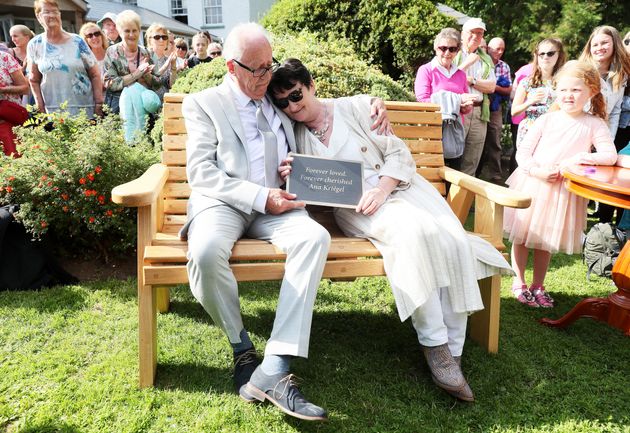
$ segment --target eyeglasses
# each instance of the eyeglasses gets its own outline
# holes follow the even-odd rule
[[[99,31],[95,31],[97,32],[90,33],[86,33],[85,36],[86,39],[90,39],[95,37],[99,37],[103,34]]]
[[[160,39],[165,41],[168,40],[168,36],[166,35],[153,35],[151,38],[157,41],[157,40],[161,40]]]
[[[437,49],[444,53],[448,50],[449,52],[454,53],[458,51],[460,49],[456,46],[449,46],[451,47],[443,46],[438,46]]]
[[[287,108],[289,104],[289,101],[295,103],[301,101],[303,98],[302,87],[292,92],[284,98],[273,98],[274,103],[278,108],[283,109]]]
[[[267,72],[275,70],[279,65],[279,64],[276,60],[272,58],[273,62],[271,66],[264,68],[255,69],[255,70],[243,64],[237,60],[236,59],[232,59],[233,61],[243,68],[247,70],[252,73],[253,77],[258,78],[260,78],[264,76]]]
[[[218,51],[214,52],[210,52],[209,55],[212,56],[218,56],[222,54],[222,52],[221,51]]]
[[[53,11],[45,10],[41,10],[39,14],[45,16],[58,16],[61,14],[59,10]]]
[[[547,56],[549,58],[554,56],[557,52],[558,51],[550,51],[546,52],[539,52],[538,55],[539,57],[543,57]]]
[[[185,46],[176,46],[177,49],[183,50],[187,50],[188,48]]]

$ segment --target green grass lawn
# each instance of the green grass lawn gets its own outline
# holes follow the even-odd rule
[[[310,359],[294,361],[293,371],[303,379],[302,390],[313,401],[329,410],[330,422],[314,424],[287,418],[271,405],[252,405],[242,402],[232,391],[230,346],[184,285],[173,292],[172,312],[159,316],[159,350],[157,383],[155,389],[137,389],[137,310],[134,281],[108,281],[29,292],[0,292],[0,432],[470,432],[630,432],[630,339],[602,323],[583,318],[565,331],[545,328],[536,321],[543,317],[559,317],[586,295],[607,296],[613,289],[610,280],[594,277],[590,283],[585,280],[585,267],[578,256],[555,255],[546,285],[559,304],[553,310],[530,309],[517,303],[509,294],[510,277],[503,278],[500,351],[495,357],[486,353],[472,341],[467,342],[462,365],[478,400],[473,404],[459,403],[433,385],[410,323],[400,323],[388,285],[383,278],[364,278],[351,283],[321,282],[313,322]],[[241,285],[244,320],[260,353],[272,326],[278,282]]]

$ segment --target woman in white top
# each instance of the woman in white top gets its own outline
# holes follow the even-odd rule
[[[588,41],[583,50],[579,60],[592,63],[600,72],[602,93],[606,101],[609,128],[614,139],[616,135],[624,92],[630,73],[630,58],[624,49],[620,34],[614,27],[605,25],[595,28],[591,34]]]
[[[315,84],[305,66],[298,59],[287,59],[274,73],[267,91],[275,104],[295,121],[295,137],[299,152],[337,159],[362,161],[364,170],[364,193],[356,209],[335,208],[334,213],[338,225],[347,235],[370,239],[383,255],[385,270],[393,292],[401,321],[411,318],[436,384],[460,400],[473,401],[474,396],[461,372],[459,361],[463,348],[468,313],[483,309],[477,280],[498,273],[501,268],[509,269],[509,265],[492,245],[476,236],[468,235],[444,199],[430,183],[416,173],[415,163],[405,143],[394,135],[379,135],[371,129],[369,97],[363,96],[320,101],[315,95]],[[290,172],[290,158],[281,164],[279,171],[284,179]]]

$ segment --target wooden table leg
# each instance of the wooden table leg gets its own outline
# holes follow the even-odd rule
[[[612,271],[612,278],[618,290],[607,298],[588,298],[580,302],[568,313],[558,320],[542,319],[540,322],[548,326],[563,328],[569,325],[579,318],[585,317],[607,322],[611,326],[623,331],[626,335],[630,336],[630,242],[627,242],[616,261]]]

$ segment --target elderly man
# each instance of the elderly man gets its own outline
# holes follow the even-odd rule
[[[503,184],[503,176],[501,164],[502,149],[501,140],[501,136],[503,121],[502,102],[509,100],[512,88],[510,67],[505,62],[501,60],[505,50],[505,43],[503,39],[495,36],[488,44],[488,53],[493,62],[496,79],[495,91],[490,97],[490,120],[487,127],[487,132],[482,157],[476,172],[478,177],[484,165],[487,167],[488,175],[491,182],[499,184]]]
[[[471,114],[466,116],[464,120],[465,140],[464,152],[462,156],[461,171],[467,174],[474,176],[481,157],[486,136],[487,126],[490,116],[488,95],[494,92],[496,79],[494,73],[494,66],[490,57],[479,47],[487,27],[480,18],[471,18],[463,24],[462,33],[462,48],[453,63],[466,73],[470,93],[475,93],[478,97]]]
[[[122,40],[116,28],[116,24],[115,24],[117,16],[116,14],[109,12],[104,14],[102,18],[97,21],[97,25],[103,30],[108,41],[108,44],[111,45],[121,42]]]
[[[314,300],[324,266],[330,242],[330,233],[308,216],[303,203],[295,200],[295,196],[280,188],[279,165],[296,146],[291,121],[265,97],[274,64],[271,45],[264,29],[255,23],[237,25],[227,37],[223,51],[228,71],[221,85],[185,97],[182,109],[188,135],[187,150],[187,176],[192,190],[188,206],[188,221],[180,235],[188,237],[188,273],[192,293],[227,336],[234,353],[234,383],[237,391],[245,401],[269,400],[287,414],[306,420],[326,420],[325,410],[307,401],[297,388],[289,368],[292,357],[307,357]],[[234,242],[244,236],[268,241],[286,253],[285,275],[281,285],[273,328],[261,363],[242,321],[237,283],[228,263]],[[385,118],[382,101],[378,101],[380,122]]]

